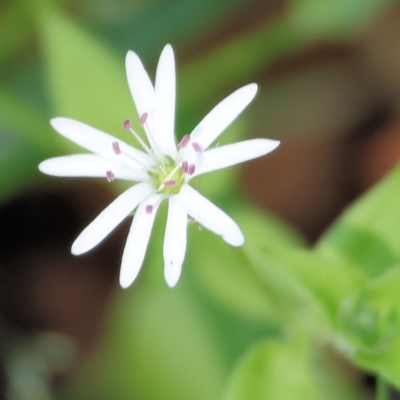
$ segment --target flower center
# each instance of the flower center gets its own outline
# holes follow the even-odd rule
[[[164,163],[159,166],[158,173],[150,173],[153,183],[157,190],[159,192],[167,195],[178,194],[184,182],[184,174],[180,164],[176,164],[174,160],[169,157],[166,157]]]
[[[165,156],[158,147],[150,131],[147,120],[149,115],[146,112],[141,115],[139,122],[141,126],[146,126],[145,130],[150,144],[148,146],[139,135],[133,130],[129,119],[124,121],[123,126],[124,130],[131,132],[145,151],[154,161],[150,164],[142,163],[142,165],[147,171],[153,185],[157,192],[167,196],[179,193],[182,186],[196,171],[196,160],[202,152],[201,146],[196,142],[192,141],[190,135],[185,135],[182,139],[178,146],[179,153],[176,161],[169,156]],[[116,141],[112,143],[112,149],[115,155],[119,155],[124,154],[129,157],[129,155],[122,152],[119,143]],[[113,181],[115,177],[114,171],[106,171],[106,177],[109,182]],[[146,212],[151,213],[150,209]],[[190,142],[192,146],[188,146]]]

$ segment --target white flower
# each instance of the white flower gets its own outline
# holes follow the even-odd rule
[[[151,82],[138,56],[130,50],[126,57],[126,70],[129,87],[139,115],[140,123],[144,128],[147,138],[147,144],[132,130],[129,119],[124,122],[124,128],[132,133],[143,149],[139,150],[116,138],[78,121],[60,117],[51,120],[51,124],[57,132],[93,153],[72,155],[47,159],[38,166],[43,173],[56,176],[104,177],[109,181],[120,179],[133,181],[134,185],[119,196],[90,224],[82,232],[72,245],[72,253],[78,255],[89,251],[104,239],[123,219],[136,210],[123,254],[120,276],[120,285],[125,288],[132,284],[138,274],[144,259],[155,216],[161,201],[168,199],[168,212],[163,249],[165,280],[171,288],[178,282],[185,255],[187,236],[187,220],[189,216],[206,228],[220,236],[232,246],[241,246],[245,239],[237,224],[226,214],[189,185],[191,179],[202,174],[230,166],[267,154],[278,146],[279,141],[264,139],[255,139],[209,149],[210,145],[253,99],[257,90],[257,84],[250,84],[239,89],[219,103],[196,127],[190,135],[185,135],[177,146],[174,131],[175,103],[175,65],[172,47],[168,44],[161,54],[156,73],[155,87]]]

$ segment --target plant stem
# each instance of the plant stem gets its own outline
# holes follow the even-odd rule
[[[390,391],[389,386],[385,380],[379,375],[378,377],[377,375],[376,390],[376,400],[389,400],[390,398]]]

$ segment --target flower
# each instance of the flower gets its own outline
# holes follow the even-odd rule
[[[257,91],[257,84],[250,84],[237,90],[217,105],[195,128],[190,135],[185,135],[177,146],[174,131],[175,105],[175,62],[171,45],[166,45],[161,54],[156,73],[155,87],[151,82],[138,56],[130,50],[126,57],[126,70],[129,87],[139,115],[139,120],[146,133],[147,143],[133,130],[129,119],[123,123],[123,128],[132,133],[142,148],[142,151],[108,134],[75,120],[59,117],[51,120],[51,124],[58,133],[93,153],[69,155],[46,160],[39,164],[40,171],[50,175],[76,177],[104,177],[110,182],[116,179],[132,180],[135,184],[120,195],[87,226],[73,243],[71,251],[76,255],[84,254],[101,242],[122,220],[136,209],[122,258],[119,284],[124,288],[132,284],[138,274],[144,259],[154,220],[158,207],[163,200],[168,200],[168,211],[163,249],[165,280],[171,288],[178,282],[185,255],[187,240],[187,221],[189,216],[206,228],[220,236],[231,246],[241,246],[245,241],[239,226],[226,214],[189,185],[191,179],[202,174],[237,164],[267,154],[278,146],[279,141],[266,139],[254,139],[209,149],[210,145],[253,99]]]

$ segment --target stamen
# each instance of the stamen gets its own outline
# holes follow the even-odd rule
[[[116,142],[112,142],[112,148],[113,152],[117,155],[121,155],[122,154],[132,160],[141,165],[143,168],[148,169],[149,167],[148,163],[146,161],[139,158],[136,158],[132,153],[130,154],[122,151],[120,147],[119,142],[115,141]],[[132,129],[131,132],[133,132]]]
[[[150,128],[147,124],[147,129],[145,129],[146,133],[150,146],[150,148],[145,145],[143,145],[143,141],[139,140],[139,138],[137,134],[135,134],[136,138],[137,138],[148,153],[150,155],[154,155],[159,158],[162,158],[163,154],[160,154],[159,150],[156,144],[157,142],[158,141],[154,140],[153,136],[150,130]],[[146,111],[141,116],[139,122],[142,127],[146,124],[149,115]],[[131,129],[132,133],[135,133],[132,131]]]
[[[198,153],[200,153],[202,150],[200,146],[197,142],[193,142],[192,145],[193,149]]]
[[[177,183],[176,180],[168,180],[163,182],[164,187],[169,187],[176,186]]]
[[[116,155],[120,155],[121,154],[121,150],[118,141],[117,143],[116,141],[112,143],[112,148],[114,152]]]
[[[194,164],[190,164],[188,168],[188,175],[190,175],[190,176],[194,174],[196,167]]]
[[[185,175],[188,171],[188,163],[187,161],[183,161],[182,164],[182,170],[184,174],[185,172]]]
[[[123,129],[126,131],[130,131],[131,127],[131,121],[128,119],[124,121],[123,125]]]
[[[110,170],[106,171],[106,177],[108,182],[112,182],[115,178],[115,174]]]
[[[151,214],[153,210],[153,205],[149,205],[151,204],[147,205],[146,204],[145,211],[147,214]]]
[[[183,148],[185,148],[189,142],[190,141],[190,137],[187,133],[186,135],[184,135],[179,144],[178,147]]]
[[[140,121],[139,122],[142,127],[145,124],[148,117],[148,113],[146,112],[144,112],[140,118]]]

